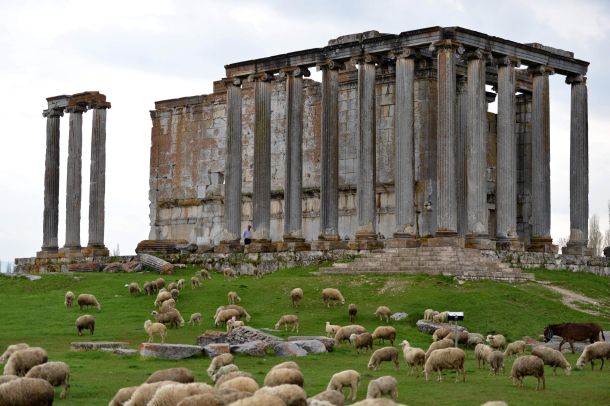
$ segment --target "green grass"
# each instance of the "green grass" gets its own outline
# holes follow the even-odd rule
[[[556,285],[585,295],[594,299],[598,299],[604,301],[610,306],[610,278],[589,273],[581,272],[573,272],[566,270],[533,269],[527,271],[533,273],[537,280],[549,281]]]
[[[194,344],[197,335],[213,327],[212,316],[217,306],[226,304],[226,292],[236,290],[252,317],[251,326],[272,328],[282,314],[298,314],[301,321],[300,335],[324,335],[324,323],[348,324],[347,303],[357,303],[359,308],[357,323],[371,330],[381,323],[372,315],[378,305],[387,305],[394,311],[405,311],[410,315],[406,321],[392,323],[398,330],[398,342],[407,338],[413,345],[427,348],[432,338],[417,331],[414,324],[428,306],[440,310],[464,310],[464,325],[472,332],[504,334],[511,341],[526,335],[537,337],[548,322],[589,321],[601,323],[606,330],[610,327],[608,321],[570,309],[561,304],[559,295],[534,283],[512,285],[487,281],[457,283],[449,277],[420,275],[380,276],[310,275],[317,267],[285,269],[261,279],[243,277],[228,283],[217,273],[199,289],[184,288],[178,302],[178,307],[186,320],[193,311],[204,314],[204,325],[169,330],[167,342]],[[152,310],[154,298],[149,296],[129,297],[125,284],[133,281],[142,282],[156,278],[155,274],[101,274],[81,273],[72,275],[44,275],[41,280],[31,281],[21,278],[0,277],[0,295],[3,304],[0,308],[0,349],[18,341],[47,348],[51,360],[63,360],[70,365],[72,372],[72,387],[66,400],[56,399],[57,405],[105,405],[120,387],[140,384],[156,369],[184,366],[193,370],[198,381],[208,381],[205,371],[210,360],[202,357],[178,361],[145,360],[137,356],[122,357],[101,352],[70,352],[71,341],[97,340],[128,341],[134,349],[147,338],[142,326]],[[366,370],[369,354],[358,354],[345,344],[331,353],[298,358],[304,374],[307,394],[312,395],[324,389],[333,373],[346,369],[356,369],[363,375],[357,399],[365,397],[368,380],[387,374],[395,375],[399,382],[399,400],[410,405],[478,405],[488,400],[501,399],[512,405],[608,405],[609,367],[603,371],[577,370],[568,378],[561,373],[555,377],[547,368],[547,389],[536,393],[534,378],[526,378],[524,389],[513,387],[509,378],[511,360],[507,364],[504,376],[490,376],[486,370],[478,370],[471,350],[467,350],[466,383],[453,383],[454,373],[446,374],[444,383],[426,382],[421,378],[407,377],[404,364],[397,373],[385,362],[377,372]],[[94,293],[102,305],[101,311],[87,310],[97,318],[95,336],[77,337],[74,320],[82,313],[77,308],[67,309],[63,306],[64,292]],[[569,288],[586,293],[608,295],[607,278],[593,281],[592,274],[570,274]],[[273,356],[261,358],[238,356],[236,362],[241,369],[253,373],[261,385],[265,374],[271,366],[284,360]],[[323,305],[320,292],[325,287],[338,287],[346,298],[346,305],[327,308]],[[302,304],[296,311],[290,306],[289,291],[300,286],[306,294]],[[196,268],[189,268],[166,280],[184,277],[188,281]],[[567,359],[574,365],[577,357],[568,353]],[[537,275],[547,277],[546,271],[535,271]],[[555,270],[549,276],[559,277]],[[291,334],[280,332],[285,337]]]

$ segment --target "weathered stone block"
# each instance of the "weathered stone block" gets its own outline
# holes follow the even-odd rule
[[[444,323],[434,323],[430,321],[420,320],[416,321],[416,326],[419,331],[432,335],[436,329],[444,327],[453,329],[456,327],[452,324]],[[458,331],[466,331],[466,328],[458,325],[457,327]]]
[[[308,352],[293,342],[274,342],[270,344],[276,356],[307,356]]]
[[[332,338],[327,337],[323,336],[291,336],[287,338],[287,340],[293,342],[311,341],[313,340],[321,342],[325,347],[328,352],[333,351],[336,341]]]
[[[267,350],[271,344],[267,342],[259,340],[255,340],[257,341],[252,341],[241,344],[231,345],[230,349],[232,353],[244,354],[252,356],[258,356],[262,357],[267,355]]]
[[[171,344],[149,343],[142,343],[139,348],[140,354],[145,357],[153,357],[161,359],[175,360],[187,358],[198,355],[203,354],[203,348],[199,346],[180,344]]]
[[[72,351],[100,350],[107,349],[113,350],[126,347],[130,344],[127,342],[117,342],[99,341],[97,342],[72,342],[70,347]]]
[[[206,356],[213,358],[214,357],[225,353],[229,353],[231,349],[228,343],[213,343],[206,345],[203,349]]]

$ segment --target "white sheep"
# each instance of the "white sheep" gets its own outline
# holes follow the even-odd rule
[[[70,388],[69,380],[70,376],[70,369],[67,363],[57,361],[59,362],[49,362],[32,367],[25,376],[27,378],[38,378],[46,380],[54,387],[60,386],[64,387],[60,395],[62,399],[66,397],[68,389]]]
[[[238,305],[228,305],[224,306],[220,306],[217,308],[214,316],[213,319],[215,319],[222,310],[227,310],[232,309],[238,311],[237,318],[240,319],[244,317],[247,322],[251,321],[251,317],[243,307]]]
[[[69,291],[67,291],[65,295],[65,299],[64,303],[67,308],[73,307],[72,306],[72,304],[74,300],[75,296],[75,295],[73,292]]]
[[[526,342],[522,340],[517,340],[508,344],[504,353],[504,356],[507,357],[517,354],[522,353],[524,354],[526,352],[527,346]]]
[[[91,335],[95,334],[94,333],[95,325],[95,317],[91,315],[86,314],[81,316],[76,319],[75,323],[77,330],[78,335],[82,337],[82,331],[85,330],[89,330]]]
[[[389,320],[392,313],[388,306],[379,306],[376,310],[374,314],[376,316],[382,321],[385,319],[386,323],[389,323]]]
[[[182,327],[186,324],[178,309],[172,308],[165,312],[152,311],[151,314],[156,320],[157,322],[165,324],[169,323],[171,327]]]
[[[284,384],[293,384],[302,387],[304,386],[304,378],[302,372],[298,369],[282,367],[283,368],[273,368],[269,371],[265,377],[264,382],[264,386],[278,386]]]
[[[426,360],[432,352],[433,351],[438,349],[442,349],[449,348],[454,346],[454,344],[453,340],[448,339],[444,338],[444,339],[431,343],[425,354]]]
[[[432,336],[432,340],[435,342],[440,340],[448,336],[452,331],[452,329],[448,327],[442,327],[435,330]]]
[[[328,321],[326,321],[325,329],[327,338],[328,337],[333,337],[341,327],[340,325],[333,325]]]
[[[175,368],[171,368],[154,371],[144,383],[151,383],[163,381],[170,381],[182,383],[190,383],[194,382],[194,375],[191,369],[181,367],[177,367]]]
[[[383,344],[385,340],[389,340],[392,346],[396,337],[396,329],[391,326],[378,326],[372,334],[373,340],[379,340]]]
[[[496,349],[504,349],[506,346],[506,339],[503,335],[499,334],[495,334],[497,335],[488,335],[486,338],[487,343],[493,348]]]
[[[240,320],[236,320],[236,318],[234,315],[231,319],[226,322],[227,332],[231,332],[232,331],[236,328],[245,326],[245,324],[244,322]]]
[[[260,394],[265,394],[275,396],[281,399],[288,405],[294,406],[301,405],[307,405],[307,400],[305,392],[301,386],[290,384],[285,384],[271,387],[262,387],[255,393]]]
[[[80,294],[77,299],[77,302],[80,308],[80,310],[83,310],[83,308],[91,306],[95,307],[98,311],[101,310],[101,306],[94,295],[90,294]]]
[[[430,380],[428,375],[435,371],[438,373],[437,381],[442,382],[442,370],[447,369],[451,369],[456,370],[456,383],[458,380],[460,372],[462,375],[462,381],[465,381],[466,374],[464,369],[465,353],[461,348],[444,348],[432,351],[428,356],[424,368],[424,373],[426,381]]]
[[[520,387],[523,386],[523,378],[526,376],[533,376],[537,378],[537,386],[536,390],[539,390],[540,385],[540,381],[542,381],[542,388],[545,389],[544,366],[544,362],[539,358],[533,355],[531,355],[518,357],[513,363],[511,374],[514,386],[518,382]]]
[[[226,322],[234,317],[238,318],[239,316],[239,311],[235,309],[225,309],[218,312],[218,313],[215,318],[214,323],[215,321],[215,326],[217,326],[221,324],[226,324]]]
[[[594,359],[601,359],[600,371],[603,369],[604,359],[610,360],[610,343],[603,341],[599,341],[594,343],[587,345],[578,359],[576,365],[577,369],[582,369],[587,362],[591,363],[592,371],[594,368]]]
[[[197,312],[192,314],[191,315],[188,324],[191,325],[200,325],[202,321],[202,317],[201,313]]]
[[[546,365],[553,367],[553,374],[556,375],[556,367],[562,368],[567,376],[571,375],[571,366],[564,356],[560,351],[541,345],[539,345],[532,350],[532,355],[539,357],[544,363]]]
[[[368,385],[366,399],[373,399],[380,398],[383,396],[388,396],[395,401],[397,397],[397,381],[394,377],[390,376],[384,376],[370,381]]]
[[[185,279],[182,278],[177,281],[177,288],[180,290],[184,289],[185,283]]]
[[[172,298],[171,298],[162,302],[161,306],[160,307],[159,312],[163,313],[164,312],[170,311],[170,309],[175,309],[176,307],[176,301]]]
[[[108,406],[123,406],[132,396],[139,386],[133,386],[129,387],[126,387],[119,389],[109,403]]]
[[[191,289],[198,288],[201,286],[201,283],[198,277],[197,276],[193,276],[192,278],[191,276]]]
[[[31,368],[37,365],[45,363],[48,361],[48,354],[42,347],[29,347],[13,352],[10,356],[7,361],[4,368],[4,375],[8,375],[25,376]]]
[[[237,279],[237,275],[235,271],[232,269],[228,267],[223,270],[223,272],[225,280],[230,279]]]
[[[481,363],[482,361],[484,367],[486,363],[493,350],[491,347],[485,344],[480,343],[476,345],[474,352],[475,358],[477,360],[478,368],[481,368]]]
[[[218,385],[220,385],[219,380],[223,377],[233,372],[239,372],[239,368],[234,364],[230,364],[222,366],[215,371],[211,376],[212,381],[216,383]]]
[[[448,311],[443,311],[433,316],[433,322],[438,323],[446,323],[448,320]]]
[[[300,371],[300,367],[299,366],[296,362],[292,361],[287,361],[274,365],[271,369],[271,370],[276,369],[284,369],[286,368],[291,369],[295,369]]]
[[[174,382],[170,384],[160,387],[154,394],[154,395],[148,403],[147,406],[175,406],[183,399],[196,394],[211,393],[215,389],[206,383],[178,383]]]
[[[292,306],[294,307],[298,307],[300,303],[300,302],[303,298],[303,290],[300,288],[295,288],[291,290],[291,294]]]
[[[347,325],[349,326],[344,326],[338,329],[335,335],[335,340],[338,344],[343,341],[347,341],[352,334],[360,334],[366,332],[366,330],[363,326],[359,325]]]
[[[195,273],[195,275],[200,277],[205,280],[211,280],[212,278],[209,272],[205,269],[201,269]]]
[[[504,353],[497,350],[492,351],[487,360],[489,364],[490,368],[490,374],[497,375],[500,371],[504,372]]]
[[[139,295],[141,292],[141,290],[138,283],[137,282],[133,282],[128,285],[128,287],[129,293],[132,295]]]
[[[222,376],[217,377],[219,378],[215,381],[215,387],[218,388],[225,382],[238,377],[246,377],[251,378],[255,380],[255,376],[247,372],[241,371],[237,370],[239,371],[232,371],[222,375]],[[223,389],[226,390],[230,390],[228,389]]]
[[[224,389],[228,388],[235,389],[240,391],[252,393],[256,392],[259,388],[259,386],[255,380],[249,377],[239,376],[224,382],[218,386],[218,389]]]
[[[47,380],[36,378],[18,378],[0,385],[0,404],[10,406],[52,405],[55,393],[52,385]]]
[[[366,350],[368,349],[373,350],[373,337],[370,333],[366,332],[359,334],[352,334],[350,337],[350,341],[354,346],[358,354],[360,349],[364,348]]]
[[[165,287],[165,280],[161,277],[153,281],[153,282],[156,287],[157,291],[158,291]]]
[[[11,354],[19,350],[25,349],[30,347],[28,344],[24,343],[17,343],[19,344],[9,345],[4,353],[0,357],[0,364],[4,364],[7,361]]]
[[[168,284],[166,289],[171,292],[173,290],[178,288],[177,282],[172,282]]]
[[[424,312],[423,317],[424,315],[423,320],[428,321],[432,321],[434,317],[434,316],[439,314],[440,313],[432,309],[426,309]]]
[[[327,390],[335,390],[341,392],[344,387],[349,387],[350,391],[348,397],[352,402],[356,400],[357,391],[360,380],[360,375],[357,371],[353,370],[345,370],[334,374],[331,378],[327,387]]]
[[[128,401],[124,403],[124,406],[143,406],[147,405],[154,395],[157,390],[164,386],[176,383],[172,381],[161,381],[159,382],[149,383],[145,383],[139,386],[133,393],[131,397]]]
[[[425,362],[425,353],[422,348],[411,347],[409,341],[403,340],[401,344],[404,359],[408,366],[408,375],[412,375],[413,369],[417,369],[417,376],[419,376],[419,368],[423,369]]]
[[[227,297],[229,304],[235,304],[241,301],[241,299],[237,293],[238,292],[233,291],[229,291],[231,292],[228,292]]]
[[[154,306],[161,306],[161,304],[165,301],[169,299],[173,299],[171,292],[164,290],[160,290],[162,291],[159,291],[156,298],[154,302]]]
[[[374,352],[371,357],[368,363],[367,368],[371,370],[377,370],[381,362],[386,361],[390,361],[394,363],[396,371],[399,369],[399,354],[397,349],[393,347],[382,347]]]
[[[180,293],[179,289],[171,289],[170,293],[171,293],[172,298],[176,300],[178,299]]]
[[[335,302],[340,302],[341,304],[345,304],[345,300],[343,296],[339,290],[334,288],[326,288],[322,290],[322,297],[325,305],[326,303],[327,307],[330,307],[330,302],[337,303]]]
[[[209,377],[212,377],[215,371],[219,369],[220,367],[234,363],[234,356],[229,353],[225,353],[217,356],[212,359],[209,366],[206,371]]]
[[[333,406],[343,406],[345,401],[345,397],[341,391],[335,390],[325,390],[307,399],[308,405],[313,406],[317,404],[320,405],[321,402],[326,402]]]
[[[144,323],[144,329],[149,337],[148,342],[154,342],[153,334],[155,333],[159,335],[163,344],[166,337],[167,329],[165,325],[161,323],[156,322],[154,323],[150,320],[146,320]]]
[[[286,403],[280,398],[276,396],[271,395],[264,393],[259,393],[252,396],[240,399],[230,404],[230,406],[286,406]]]
[[[281,326],[285,326],[285,331],[287,331],[289,325],[292,326],[292,331],[293,333],[296,329],[297,334],[299,330],[299,320],[298,316],[294,315],[283,315],[275,325],[275,330],[278,330]]]

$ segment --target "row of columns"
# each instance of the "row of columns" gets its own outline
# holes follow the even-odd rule
[[[508,56],[494,59],[498,69],[498,107],[496,235],[491,239],[488,228],[486,168],[487,133],[486,67],[490,54],[477,48],[463,55],[468,64],[466,78],[457,79],[456,54],[464,52],[459,43],[443,39],[430,47],[436,53],[438,97],[436,169],[437,173],[437,235],[440,239],[466,236],[466,245],[481,248],[495,248],[518,249],[517,228],[517,166],[515,104],[517,60]],[[396,54],[395,151],[396,239],[418,238],[415,206],[414,145],[414,97],[416,50],[407,49]],[[375,73],[377,59],[369,54],[358,58],[358,100],[359,138],[357,183],[358,221],[356,240],[376,240],[376,164]],[[547,250],[552,243],[550,236],[550,174],[549,75],[553,71],[543,66],[529,68],[533,83],[532,108],[532,248]],[[339,241],[338,226],[338,138],[338,75],[343,64],[332,60],[318,66],[322,71],[320,183],[320,241]],[[284,239],[301,238],[303,76],[308,76],[307,68],[287,68],[284,73],[287,85],[287,127],[285,193]],[[567,78],[572,87],[571,163],[571,246],[586,246],[587,237],[588,197],[587,105],[586,82],[581,75]],[[269,240],[270,204],[270,111],[271,75],[260,74],[250,77],[254,81],[255,105],[253,219],[255,239]],[[225,207],[225,241],[239,241],[241,218],[241,100],[239,79],[227,80],[228,122],[227,128],[228,146]]]

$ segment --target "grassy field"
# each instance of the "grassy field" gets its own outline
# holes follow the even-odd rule
[[[457,283],[454,279],[440,276],[343,276],[314,276],[315,267],[282,270],[259,280],[246,276],[227,283],[217,273],[199,289],[184,288],[178,302],[178,307],[186,320],[193,311],[204,314],[204,325],[169,330],[167,342],[193,344],[200,333],[213,327],[212,317],[217,306],[226,304],[226,292],[236,290],[242,298],[242,304],[252,316],[251,326],[272,328],[282,314],[298,314],[301,321],[300,335],[324,335],[324,323],[348,324],[347,303],[358,303],[359,312],[356,322],[371,330],[381,323],[372,315],[378,305],[387,305],[394,311],[405,311],[410,315],[406,321],[392,322],[398,331],[398,343],[407,338],[413,346],[428,347],[431,337],[416,331],[415,324],[426,308],[465,311],[464,325],[472,332],[503,333],[511,342],[525,335],[538,336],[546,324],[568,321],[601,323],[605,330],[610,327],[608,321],[573,310],[563,305],[558,295],[534,283],[512,285],[488,281]],[[105,405],[120,387],[140,384],[156,369],[184,366],[193,370],[198,381],[209,381],[205,372],[210,360],[202,357],[178,361],[145,360],[138,356],[123,357],[101,352],[70,352],[71,341],[96,340],[128,341],[134,349],[147,338],[142,326],[153,309],[153,296],[130,297],[125,284],[134,281],[142,283],[157,276],[151,273],[125,274],[82,274],[46,275],[40,280],[32,281],[22,278],[0,277],[0,295],[3,304],[0,308],[0,350],[12,343],[23,342],[47,348],[51,360],[63,360],[71,366],[72,387],[66,400],[56,399],[57,405]],[[465,383],[454,383],[452,372],[440,383],[407,376],[404,364],[396,372],[385,362],[378,371],[367,371],[368,354],[358,354],[345,344],[331,353],[299,358],[305,378],[305,389],[310,396],[324,390],[332,373],[347,369],[356,369],[363,375],[357,399],[364,398],[369,380],[387,374],[395,375],[399,383],[399,401],[412,405],[478,405],[488,400],[501,399],[512,405],[610,405],[610,366],[603,371],[575,370],[569,378],[560,373],[556,376],[547,368],[547,390],[536,392],[534,378],[526,378],[524,388],[513,387],[509,378],[512,361],[507,362],[507,372],[502,376],[490,376],[487,370],[477,369],[472,351],[468,349],[466,365],[467,378]],[[83,313],[78,308],[66,309],[63,304],[64,292],[94,293],[102,305],[101,311],[89,310],[97,319],[95,336],[79,338],[74,327],[74,320]],[[591,275],[536,271],[536,275],[587,294],[610,298],[608,279]],[[241,369],[253,373],[261,384],[270,366],[285,360],[272,356],[261,358],[238,356],[236,362]],[[338,287],[347,299],[346,305],[327,309],[322,302],[320,293],[323,287]],[[300,286],[306,294],[301,307],[294,311],[290,304],[289,291]],[[188,281],[196,269],[189,268],[166,280],[184,277]],[[578,357],[567,354],[568,359],[573,365]]]

